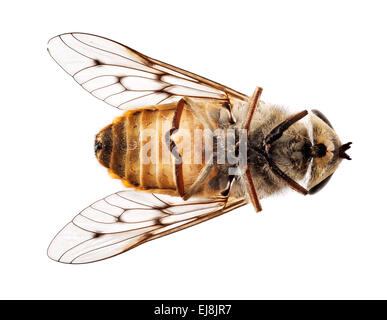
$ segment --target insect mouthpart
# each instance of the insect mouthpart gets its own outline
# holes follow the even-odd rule
[[[311,155],[312,157],[321,158],[325,156],[327,152],[327,148],[324,143],[319,143],[313,146],[312,145],[311,151]]]

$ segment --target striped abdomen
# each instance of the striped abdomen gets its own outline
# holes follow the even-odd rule
[[[113,177],[121,179],[126,186],[144,189],[160,190],[165,193],[176,194],[175,159],[165,141],[165,134],[171,129],[176,107],[176,103],[158,106],[127,112],[122,116],[117,118],[109,125],[100,131],[96,138],[96,155],[100,163],[108,168]],[[188,187],[193,184],[203,166],[203,156],[202,139],[194,139],[195,129],[203,129],[202,125],[192,114],[189,110],[184,110],[181,118],[179,131],[173,135],[173,139],[176,143],[183,160],[184,185]]]

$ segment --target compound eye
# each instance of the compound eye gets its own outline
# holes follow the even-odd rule
[[[324,188],[327,184],[331,178],[333,174],[331,174],[319,183],[313,187],[308,191],[308,194],[312,195],[315,194]]]
[[[324,114],[318,110],[314,109],[311,111],[318,117],[322,120],[330,127],[333,129],[333,127],[330,122]]]

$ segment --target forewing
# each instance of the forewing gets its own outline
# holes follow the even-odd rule
[[[178,197],[127,190],[113,194],[94,203],[82,211],[55,236],[48,249],[48,255],[51,259],[65,263],[87,263],[109,258],[131,249],[143,243],[180,230],[213,218],[246,203],[243,199],[227,202],[226,198],[202,200],[192,199],[185,201]]]
[[[249,97],[232,89],[187,71],[148,57],[117,42],[98,36],[82,33],[68,33],[52,38],[48,44],[48,50],[53,59],[86,90],[99,99],[115,107],[125,110],[177,101],[182,97],[209,98],[220,100],[229,100],[230,96],[236,99],[247,101]]]

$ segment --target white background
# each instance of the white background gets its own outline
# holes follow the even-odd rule
[[[1,90],[0,163],[1,167],[0,298],[53,298],[186,299],[190,298],[247,299],[387,298],[387,211],[385,207],[386,115],[387,76],[386,9],[382,1],[136,1],[41,1],[7,2],[2,6],[1,31]],[[258,85],[264,88],[262,100],[285,105],[294,112],[307,108],[319,108],[331,121],[343,142],[352,141],[351,161],[344,161],[326,188],[317,195],[304,197],[294,192],[261,201],[264,209],[259,215],[247,206],[206,223],[143,245],[117,257],[93,264],[73,266],[56,263],[47,258],[45,251],[51,239],[77,212],[96,200],[123,188],[119,181],[111,179],[95,159],[93,151],[94,134],[121,113],[89,95],[55,64],[46,51],[46,43],[51,36],[70,31],[88,32],[114,39],[157,59],[182,67],[248,94]]]

